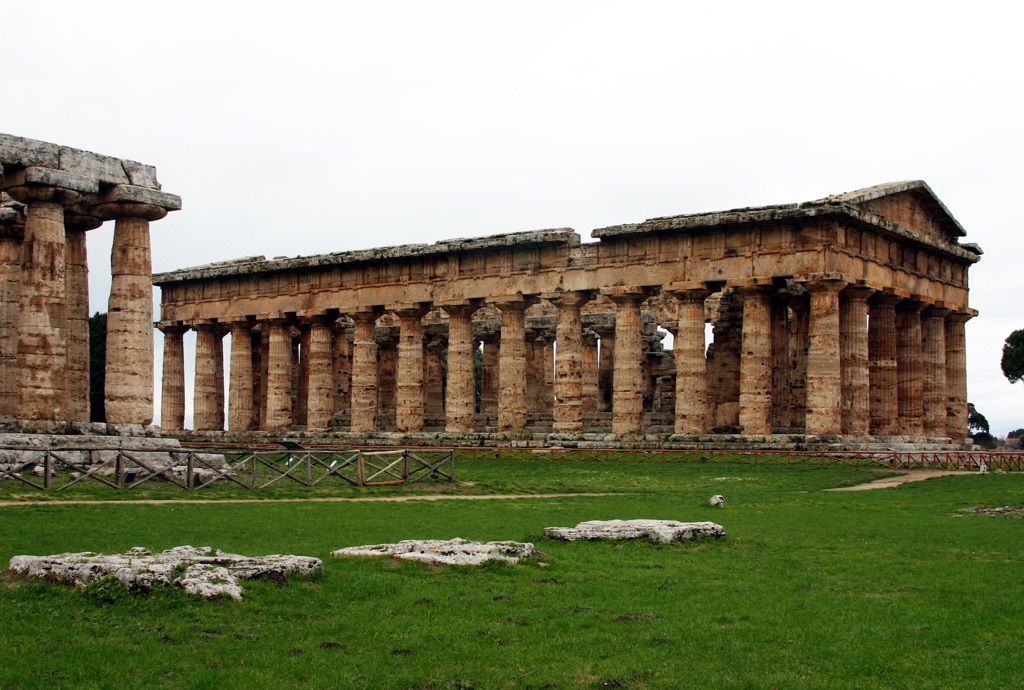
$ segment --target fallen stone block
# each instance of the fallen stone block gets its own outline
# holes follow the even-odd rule
[[[498,541],[483,543],[456,538],[449,540],[404,540],[396,544],[384,544],[349,547],[332,552],[332,556],[386,556],[428,563],[451,565],[479,565],[491,560],[495,560],[515,563],[534,554],[534,544],[509,541]]]
[[[677,541],[690,541],[700,538],[723,538],[727,534],[722,526],[712,522],[682,522],[666,520],[636,519],[632,520],[585,521],[578,524],[575,528],[559,527],[550,527],[543,529],[547,536],[568,541],[593,540],[621,540],[647,538],[656,543],[671,543]]]
[[[114,577],[128,589],[147,591],[160,586],[180,586],[190,593],[209,598],[226,596],[236,600],[242,600],[242,590],[237,580],[267,577],[281,579],[290,574],[311,577],[322,570],[322,561],[318,558],[289,555],[274,555],[251,557],[227,553],[208,547],[178,546],[155,555],[143,547],[135,547],[122,554],[99,554],[91,552],[69,553],[47,556],[15,556],[10,560],[9,571],[26,576],[82,586],[104,577]]]

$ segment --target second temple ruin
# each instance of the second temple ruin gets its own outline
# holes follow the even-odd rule
[[[968,306],[968,270],[982,254],[976,245],[959,243],[966,233],[924,181],[881,185],[805,203],[658,218],[594,230],[588,244],[569,228],[284,259],[246,258],[156,275],[162,294],[159,327],[164,336],[161,425],[166,433],[185,435],[184,335],[195,331],[194,434],[235,439],[277,437],[290,432],[345,443],[398,442],[415,445],[566,445],[653,444],[662,447],[741,440],[780,443],[800,439],[857,444],[963,447],[967,440],[965,323],[977,313]],[[225,362],[225,335],[230,338],[230,362]],[[671,351],[662,346],[666,332],[672,335]]]

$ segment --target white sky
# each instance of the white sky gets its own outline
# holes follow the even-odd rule
[[[1010,386],[999,370],[1002,341],[1024,323],[1020,315],[1024,283],[1015,209],[1024,186],[1021,8],[1009,2],[665,2],[437,2],[309,2],[0,0],[0,131],[155,164],[165,190],[182,196],[185,209],[152,225],[155,272],[248,255],[289,256],[565,226],[588,238],[590,229],[657,216],[807,200],[889,181],[924,178],[986,254],[971,272],[971,303],[982,315],[968,324],[969,396],[999,435],[1024,425],[1024,385]],[[106,311],[110,223],[90,234],[92,311]]]

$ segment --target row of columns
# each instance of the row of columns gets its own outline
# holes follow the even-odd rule
[[[797,280],[798,294],[808,293],[806,317],[793,307],[789,319],[800,325],[786,330],[778,326],[778,284],[770,279],[728,286],[743,304],[738,381],[739,428],[746,435],[769,435],[778,416],[780,387],[794,384],[793,361],[802,371],[805,395],[800,405],[806,434],[862,437],[906,435],[963,438],[967,435],[964,325],[971,315],[890,291],[881,293],[828,273]],[[571,435],[583,432],[584,411],[594,411],[603,367],[612,366],[612,434],[625,435],[643,432],[643,353],[641,307],[653,290],[639,287],[601,290],[615,305],[614,331],[602,339],[600,365],[593,334],[584,335],[580,309],[597,294],[591,290],[487,299],[501,313],[500,340],[485,340],[481,408],[486,410],[492,385],[487,377],[495,370],[497,429],[504,434],[524,432],[529,404],[538,389],[537,349],[526,342],[525,311],[543,298],[557,308],[556,349],[552,387],[553,433]],[[448,315],[447,389],[443,398],[447,433],[472,433],[476,408],[475,357],[479,341],[474,338],[472,316],[485,302],[474,300],[393,305],[387,309],[399,320],[395,390],[395,422],[399,432],[422,432],[426,413],[423,317],[436,305]],[[310,318],[303,359],[305,390],[299,397],[308,430],[328,430],[333,415],[338,339],[351,356],[350,431],[369,434],[378,428],[379,375],[376,322],[385,311],[382,307],[363,307],[346,313],[355,322],[351,354],[345,338],[335,339],[332,327],[339,315],[333,312]],[[265,319],[267,357],[253,357],[251,320],[230,324],[232,347],[229,399],[230,429],[252,429],[254,398],[265,400],[265,414],[258,415],[262,429],[287,429],[293,424],[293,336],[288,319]],[[676,283],[661,288],[678,302],[678,319],[672,325],[676,374],[674,431],[690,436],[712,432],[708,358],[705,352],[705,301],[720,285]],[[222,429],[224,400],[221,339],[229,328],[217,323],[196,323],[196,429]],[[169,429],[181,428],[184,412],[183,325],[165,325],[164,426]],[[266,361],[266,394],[253,396],[260,377],[254,365]]]

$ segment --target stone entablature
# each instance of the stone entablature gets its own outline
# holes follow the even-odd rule
[[[116,220],[111,258],[112,280],[107,319],[106,406],[107,421],[122,425],[144,425],[152,421],[153,355],[149,222],[181,208],[181,198],[162,191],[153,166],[58,145],[0,133],[0,287],[0,418],[48,425],[89,421],[88,278],[85,233],[108,220]]]
[[[210,323],[246,323],[252,342],[251,380],[231,383],[252,394],[252,419],[232,430],[295,428],[365,435],[387,430],[416,434],[438,430],[436,417],[443,408],[448,435],[488,431],[513,439],[545,427],[559,443],[602,428],[619,438],[661,434],[679,437],[735,432],[758,437],[782,432],[858,439],[908,436],[962,440],[967,436],[963,324],[976,313],[968,307],[967,271],[982,252],[973,244],[959,245],[963,230],[923,181],[883,185],[811,202],[662,218],[594,230],[595,243],[582,244],[573,230],[559,229],[269,261],[253,257],[157,275],[154,282],[162,288],[161,329],[178,337],[186,327],[208,335]],[[221,367],[213,360],[197,364],[197,410],[220,409],[216,418],[223,420],[223,392],[198,380]],[[179,367],[166,362],[165,399],[180,400]],[[655,323],[675,336],[674,352],[663,350]],[[479,381],[469,381],[476,356],[482,363]],[[705,348],[704,328],[711,321],[714,341]],[[206,344],[201,357],[223,357]]]

